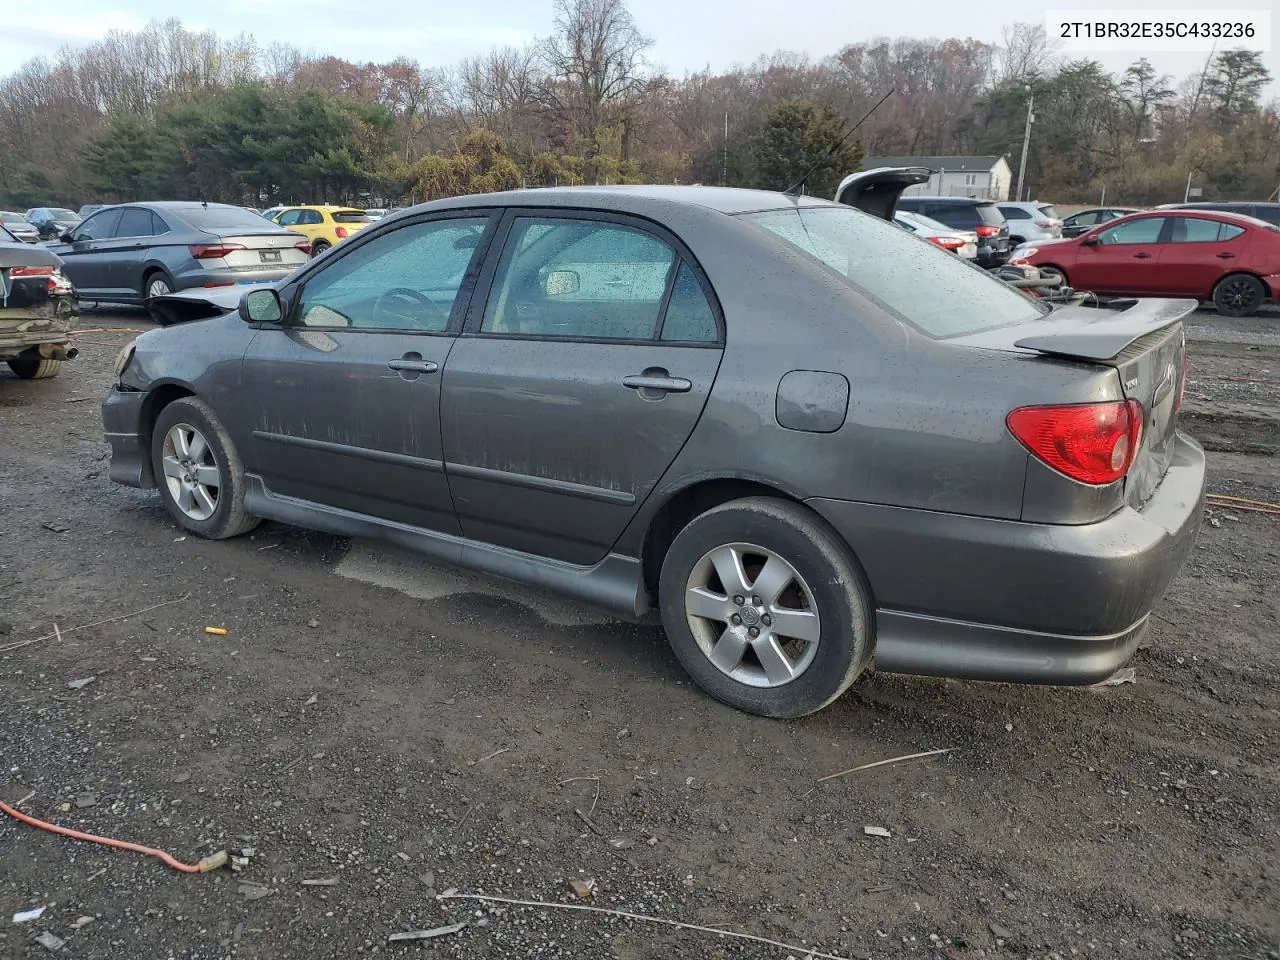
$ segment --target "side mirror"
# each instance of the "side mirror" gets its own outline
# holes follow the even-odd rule
[[[1088,236],[1081,240],[1081,246],[1093,247],[1100,245],[1100,241],[1097,236]]]
[[[73,235],[69,230],[60,234],[59,241],[63,243],[73,243]]]
[[[239,316],[247,323],[278,323],[282,320],[284,313],[282,302],[276,289],[258,289],[246,293],[241,299],[237,308]]]
[[[544,283],[544,291],[546,296],[551,297],[567,296],[576,293],[580,290],[580,276],[576,271],[568,270],[556,270],[547,274]]]

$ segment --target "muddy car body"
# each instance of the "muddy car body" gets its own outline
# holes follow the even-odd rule
[[[76,351],[71,344],[71,333],[77,311],[77,301],[73,287],[61,271],[62,262],[56,255],[44,247],[19,242],[6,233],[0,235],[0,360],[6,361],[13,372],[22,379],[46,378],[58,374],[62,361],[74,358]]]
[[[1204,485],[1204,453],[1176,428],[1189,301],[1141,301],[1113,310],[1048,307],[880,218],[814,198],[696,186],[530,190],[435,201],[377,223],[272,289],[250,292],[235,312],[150,332],[137,339],[102,407],[116,482],[159,489],[168,510],[187,531],[216,539],[248,531],[263,517],[348,535],[378,536],[447,562],[562,591],[631,619],[657,611],[680,661],[707,691],[742,710],[793,717],[825,706],[867,669],[1009,681],[1081,685],[1106,678],[1137,649],[1152,610],[1195,540]]]

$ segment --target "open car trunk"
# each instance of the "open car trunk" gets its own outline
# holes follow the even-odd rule
[[[1066,306],[1057,308],[1047,315],[1024,324],[988,330],[951,341],[986,349],[1031,350],[1047,357],[1105,365],[1116,369],[1125,399],[1137,400],[1143,408],[1142,431],[1134,461],[1125,479],[1125,499],[1133,507],[1141,506],[1154,492],[1170,467],[1176,431],[1178,410],[1185,373],[1185,341],[1182,321],[1199,305],[1194,300],[1120,300],[1107,307]]]
[[[849,175],[842,180],[835,193],[834,201],[854,207],[884,220],[892,220],[898,199],[906,188],[930,181],[932,171],[924,167],[882,167]]]

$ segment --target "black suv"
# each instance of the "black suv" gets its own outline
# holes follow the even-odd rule
[[[1162,208],[1177,209],[1196,209],[1235,213],[1254,217],[1280,227],[1280,203],[1264,202],[1225,201],[1223,202],[1194,202],[1162,205]]]
[[[896,205],[898,209],[916,212],[955,228],[975,232],[978,238],[977,262],[980,266],[991,268],[1004,264],[1009,258],[1010,246],[1008,224],[994,201],[956,197],[905,196],[899,198]]]

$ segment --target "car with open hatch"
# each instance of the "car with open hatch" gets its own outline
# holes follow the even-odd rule
[[[215,539],[243,534],[265,519],[401,544],[431,558],[562,592],[630,620],[657,615],[680,662],[707,692],[742,711],[794,718],[826,706],[867,670],[1052,684],[1093,684],[1125,664],[1143,638],[1151,612],[1193,544],[1202,508],[1205,455],[1177,426],[1185,357],[1182,323],[1195,302],[1150,300],[1110,308],[1050,308],[880,217],[818,198],[717,187],[633,187],[534,189],[433,201],[377,223],[270,289],[205,291],[204,318],[145,332],[122,351],[102,410],[115,482],[157,490],[172,518],[188,533]]]
[[[1078,237],[1053,241],[1030,242],[1014,250],[1012,259],[1036,266],[1042,275],[1061,277],[1066,284],[1102,295],[1152,297],[1187,297],[1213,304],[1221,315],[1236,317],[1253,315],[1266,303],[1280,298],[1280,228],[1246,215],[1198,209],[1168,209],[1131,214],[1094,228]]]

